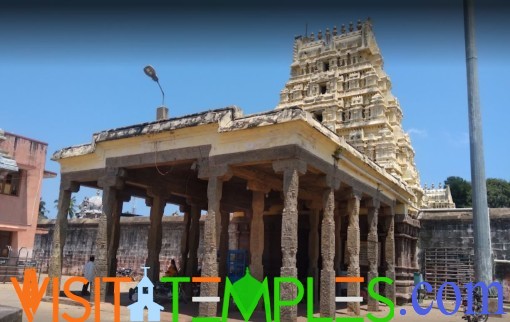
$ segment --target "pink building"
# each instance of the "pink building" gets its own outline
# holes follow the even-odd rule
[[[4,132],[0,128],[0,257],[7,257],[10,248],[12,249],[11,256],[17,256],[20,249],[22,256],[31,256],[36,232],[42,183],[43,178],[56,177],[55,173],[44,170],[47,150],[47,143],[23,137],[15,134]]]

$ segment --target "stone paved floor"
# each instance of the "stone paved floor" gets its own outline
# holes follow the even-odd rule
[[[402,307],[395,307],[395,317],[390,321],[395,322],[433,321],[442,322],[463,322],[461,313],[457,313],[451,316],[444,316],[438,309],[434,309],[426,316],[420,316],[416,314],[411,306],[406,306]],[[21,308],[21,304],[12,283],[0,283],[0,304]],[[130,304],[127,294],[129,287],[133,287],[137,283],[122,283],[121,290],[120,322],[129,322],[129,311],[126,306]],[[51,302],[41,302],[36,312],[34,321],[39,322],[47,322],[52,321],[53,305]],[[59,306],[59,321],[66,321],[62,318],[62,314],[66,313],[74,317],[78,317],[82,316],[85,310],[82,306],[61,303]],[[199,307],[195,304],[181,305],[180,308],[179,321],[191,321],[191,317],[196,315]],[[100,307],[100,322],[114,322],[113,305],[109,303],[102,303]],[[161,321],[172,321],[172,315],[170,308],[170,303],[165,305],[165,311],[161,315]],[[306,308],[304,305],[299,307],[299,314],[298,321],[303,322],[307,321],[306,314]],[[237,310],[234,310],[229,317],[229,321],[244,321]],[[251,321],[266,321],[262,312],[256,312],[252,317]],[[492,317],[488,321],[503,322],[510,322],[510,315],[507,315],[502,318]],[[94,322],[95,308],[92,308],[91,316],[85,321]],[[71,286],[71,290],[78,292],[82,289],[78,284]],[[339,308],[337,312],[338,316],[347,316],[344,309]],[[374,315],[382,317],[387,315],[387,307],[384,310]],[[404,316],[398,314],[403,307],[408,313]],[[362,316],[366,315],[366,306],[362,306]],[[24,322],[28,321],[24,313]],[[366,316],[363,321],[370,321]],[[426,301],[423,305],[427,305]]]

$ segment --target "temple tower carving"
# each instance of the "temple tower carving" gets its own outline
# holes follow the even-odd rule
[[[370,19],[364,22],[342,26],[339,33],[335,26],[332,31],[326,28],[325,35],[320,30],[316,39],[313,34],[295,37],[290,77],[281,93],[277,109],[294,106],[298,106],[312,113],[317,120],[342,137],[349,143],[394,176],[402,179],[413,189],[417,198],[416,203],[421,203],[423,192],[420,187],[419,178],[414,159],[415,153],[411,145],[410,137],[402,128],[403,114],[398,100],[391,92],[391,82],[383,67],[383,60],[373,32]]]

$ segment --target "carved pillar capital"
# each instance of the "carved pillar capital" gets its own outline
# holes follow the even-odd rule
[[[272,163],[273,167],[273,170],[277,173],[279,173],[296,170],[300,176],[306,173],[307,169],[307,165],[304,161],[296,159],[287,159],[285,160],[279,160],[275,161]]]
[[[349,193],[348,198],[353,199],[357,199],[355,200],[360,201],[362,198],[362,191],[358,189],[352,188]]]
[[[233,172],[231,168],[228,164],[211,164],[208,159],[204,159],[198,162],[199,169],[198,174],[198,179],[208,179],[214,177],[219,178],[224,181],[228,181],[233,175]]]
[[[71,192],[75,193],[79,191],[80,189],[80,185],[78,182],[69,180],[63,175],[61,179],[60,188],[62,190]]]
[[[126,173],[125,169],[119,168],[107,168],[105,172],[105,175],[99,178],[97,182],[98,186],[104,189],[105,188],[110,187],[118,189],[122,189],[124,184],[124,179],[126,175]]]
[[[167,189],[166,189],[162,187],[148,187],[146,191],[147,191],[147,195],[150,197],[155,198],[157,197],[162,198],[169,194]]]
[[[323,175],[321,178],[321,185],[325,187],[327,189],[331,189],[335,190],[339,189],[341,181],[341,179],[339,175],[338,174],[334,174],[328,173],[330,174]]]
[[[376,208],[376,209],[380,208],[381,204],[380,200],[376,197],[373,197],[366,200],[366,204],[367,208],[372,209],[372,208]]]

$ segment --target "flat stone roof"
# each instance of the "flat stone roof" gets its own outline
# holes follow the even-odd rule
[[[279,124],[295,121],[302,121],[341,147],[343,156],[347,153],[359,160],[411,195],[414,195],[411,188],[400,178],[388,173],[385,169],[357,150],[334,132],[313,118],[312,114],[298,107],[291,107],[254,114],[244,116],[242,110],[236,106],[231,106],[207,111],[164,120],[142,123],[103,131],[93,134],[93,138],[91,143],[67,147],[55,152],[51,159],[55,161],[62,159],[81,156],[94,153],[96,144],[103,142],[171,131],[203,125],[212,124],[219,124],[218,133],[229,132]]]

